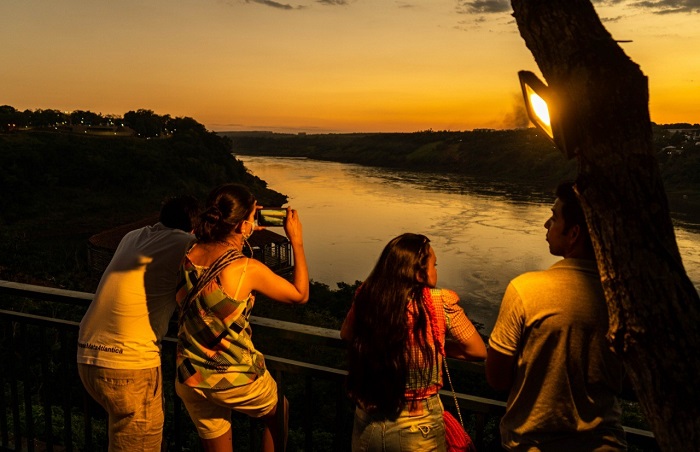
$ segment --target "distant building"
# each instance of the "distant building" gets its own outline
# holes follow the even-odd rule
[[[683,153],[683,149],[679,149],[675,146],[667,146],[663,148],[662,149],[662,153],[670,156],[673,155],[680,155]]]
[[[683,134],[686,139],[694,141],[700,139],[700,128],[692,128],[688,129],[666,129],[669,133],[671,135],[679,134]]]
[[[131,136],[135,135],[134,130],[126,126],[108,125],[101,125],[97,126],[78,124],[74,124],[67,127],[68,130],[73,133],[106,136]]]

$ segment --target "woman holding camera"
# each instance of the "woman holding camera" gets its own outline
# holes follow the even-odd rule
[[[453,357],[475,360],[485,358],[486,350],[484,342],[458,303],[459,299],[453,291],[437,288],[436,256],[426,236],[407,233],[393,239],[386,246],[366,281],[359,287],[341,330],[341,337],[349,342],[349,364],[348,389],[356,404],[352,442],[352,451],[370,451],[445,450],[445,432],[442,406],[438,394],[442,381],[441,367],[444,353]],[[452,340],[445,342],[446,332]]]
[[[293,249],[295,266],[292,283],[274,273],[263,263],[243,255],[242,248],[255,229],[256,200],[246,187],[236,184],[224,184],[210,193],[195,233],[197,241],[186,254],[182,267],[183,279],[177,297],[180,310],[178,341],[176,389],[197,429],[205,451],[232,451],[231,409],[264,420],[263,450],[283,450],[286,442],[287,428],[287,401],[278,405],[277,386],[265,365],[264,357],[252,344],[249,320],[257,291],[281,303],[302,304],[308,302],[309,290],[308,271],[303,247],[302,228],[297,212],[289,207],[283,227]],[[277,409],[285,409],[284,437],[279,437],[275,414]]]

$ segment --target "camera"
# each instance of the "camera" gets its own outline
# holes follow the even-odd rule
[[[287,208],[264,208],[257,210],[256,215],[257,224],[260,226],[270,226],[274,227],[279,226],[283,226],[287,215]]]

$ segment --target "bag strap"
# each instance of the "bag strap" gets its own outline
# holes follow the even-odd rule
[[[200,295],[204,288],[208,286],[212,280],[218,276],[224,268],[234,261],[245,256],[238,249],[229,249],[216,259],[212,265],[207,268],[197,280],[182,302],[180,308],[178,325],[181,326],[184,318],[184,313],[188,311],[196,298]]]
[[[459,421],[464,429],[464,423],[462,417],[461,412],[453,385],[447,364],[447,358],[446,354],[443,358],[443,363],[448,380],[452,393],[455,405],[459,419]]]

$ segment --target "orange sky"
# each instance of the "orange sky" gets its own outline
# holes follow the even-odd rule
[[[211,130],[257,130],[326,132],[466,130],[477,128],[509,128],[523,125],[515,120],[521,104],[517,70],[539,72],[515,25],[508,0],[176,0],[130,0],[114,2],[103,0],[63,0],[56,2],[25,0],[0,2],[0,104],[21,109],[88,110],[102,114],[119,114],[145,107],[159,114],[192,117]],[[634,41],[622,47],[649,77],[651,119],[656,123],[700,122],[700,8],[695,0],[668,0],[644,2],[612,0],[594,3],[614,39]]]

